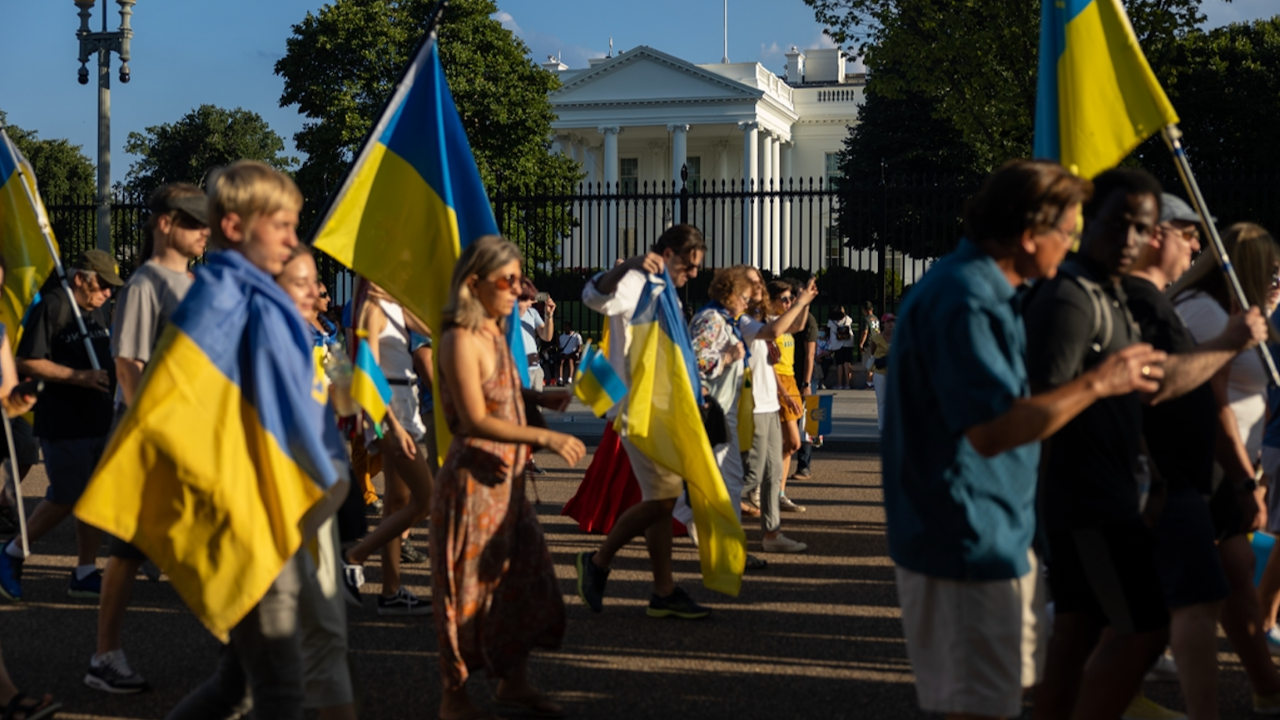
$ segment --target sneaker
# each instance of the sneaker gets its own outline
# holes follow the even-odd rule
[[[406,589],[401,587],[395,595],[388,597],[379,595],[377,602],[377,612],[379,616],[394,615],[426,615],[432,612],[431,599],[421,599]]]
[[[401,540],[400,559],[402,563],[411,564],[419,564],[427,562],[427,556],[416,548],[407,540]]]
[[[1178,681],[1177,669],[1175,661],[1169,650],[1166,650],[1157,660],[1153,667],[1149,670],[1145,677],[1145,681],[1150,682],[1174,682]]]
[[[21,584],[22,571],[24,560],[11,557],[6,551],[7,545],[0,547],[0,594],[9,600],[14,602],[21,601],[23,594]]]
[[[344,597],[348,605],[355,607],[362,607],[362,600],[360,589],[365,582],[363,565],[348,562],[344,553],[342,560]]]
[[[1253,694],[1253,711],[1258,714],[1265,715],[1280,715],[1280,694],[1264,696]]]
[[[1122,720],[1187,720],[1187,715],[1171,710],[1160,705],[1146,697],[1140,692],[1130,703],[1122,715]]]
[[[779,506],[781,511],[796,512],[805,512],[807,508],[796,504],[785,495],[781,495],[779,498]]]
[[[1280,656],[1280,625],[1272,627],[1265,635],[1267,645],[1272,655],[1276,655]]]
[[[821,448],[824,443],[824,439],[822,435],[818,435],[813,439],[813,443],[814,448]]]
[[[711,609],[699,605],[681,588],[677,586],[670,595],[666,597],[652,596],[647,611],[647,615],[654,618],[673,617],[684,619],[701,619],[710,615]]]
[[[575,564],[578,576],[577,588],[579,597],[594,612],[598,613],[602,612],[602,603],[605,589],[610,570],[597,567],[592,560],[595,552],[581,552],[576,557]]]
[[[115,650],[100,656],[96,656],[91,659],[88,671],[84,678],[85,684],[91,688],[105,692],[116,694],[132,694],[144,692],[151,688],[143,677],[131,669],[125,656],[123,650]]]
[[[757,489],[750,492],[744,499],[747,504],[757,510],[759,510],[761,506],[761,497],[759,489]]]
[[[385,506],[383,499],[379,497],[372,502],[367,504],[366,507],[367,514],[378,516],[383,514]]]
[[[67,596],[74,599],[98,600],[101,595],[101,588],[102,570],[96,570],[82,579],[78,579],[74,568],[71,572],[69,585],[67,591]]]
[[[786,553],[801,553],[807,550],[807,544],[793,540],[780,533],[775,538],[771,539],[767,538],[763,540],[763,548],[765,552]]]
[[[804,470],[799,470],[789,479],[793,480],[806,481],[812,479],[811,473],[809,469],[802,469]]]

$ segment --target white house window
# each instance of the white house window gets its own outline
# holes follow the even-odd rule
[[[842,266],[843,262],[843,248],[839,231],[838,226],[828,226],[826,229],[826,267],[835,267]]]
[[[620,185],[619,192],[624,195],[631,194],[636,194],[638,191],[639,169],[639,162],[638,158],[620,158]]]
[[[839,153],[825,153],[825,183],[827,187],[831,187],[834,179],[844,177],[840,165],[840,157]]]
[[[701,187],[701,161],[700,156],[686,157],[686,165],[688,172],[686,186],[690,192],[697,192]]]

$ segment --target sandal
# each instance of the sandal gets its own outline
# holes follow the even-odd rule
[[[549,699],[545,694],[537,693],[526,698],[512,699],[503,699],[495,693],[492,700],[498,710],[523,714],[535,717],[550,718],[560,718],[566,716],[563,708]]]
[[[767,569],[768,565],[767,561],[756,556],[749,554],[746,556],[745,570],[763,570]]]
[[[0,720],[39,720],[52,717],[56,712],[62,708],[62,704],[54,702],[52,695],[48,694],[39,702],[19,691],[8,704],[0,708]]]
[[[755,507],[744,502],[739,504],[743,516],[752,517],[760,517],[761,511]]]

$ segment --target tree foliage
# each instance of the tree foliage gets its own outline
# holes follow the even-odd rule
[[[312,212],[317,212],[341,181],[422,36],[433,4],[430,0],[334,0],[294,25],[285,56],[274,69],[286,82],[280,105],[296,105],[308,121],[294,139],[298,148],[309,156],[297,175]],[[578,168],[566,157],[549,155],[552,112],[547,95],[559,86],[559,79],[529,60],[527,45],[491,17],[498,9],[493,0],[453,0],[445,12],[439,30],[439,55],[485,186],[519,192],[542,191],[568,194],[578,179]],[[553,257],[556,240],[568,227],[567,215],[543,217],[535,224],[509,217],[502,230],[522,245],[531,262],[544,262]]]
[[[37,132],[7,124],[7,114],[0,109],[0,126],[3,126],[17,148],[31,164],[36,176],[40,194],[46,205],[71,199],[81,200],[91,197],[96,191],[96,166],[83,152],[80,146],[71,144],[67,139],[40,139]]]
[[[128,190],[144,195],[165,184],[172,182],[188,182],[200,185],[209,170],[242,159],[260,160],[282,171],[290,171],[298,164],[295,157],[282,155],[285,148],[283,140],[259,114],[239,108],[229,110],[204,103],[174,122],[146,128],[144,133],[129,132],[124,150],[139,157],[129,169],[124,184]]]

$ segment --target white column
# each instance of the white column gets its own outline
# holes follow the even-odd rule
[[[761,266],[776,274],[776,237],[773,231],[773,218],[776,213],[776,202],[768,197],[762,197],[758,202],[760,225]],[[773,132],[765,130],[761,132],[759,169],[760,191],[767,192],[775,189],[774,174],[774,149],[776,145]]]
[[[770,207],[771,215],[771,224],[770,231],[771,235],[772,257],[775,264],[773,271],[777,274],[787,267],[783,262],[781,252],[780,218],[782,203],[780,198],[774,198]],[[780,182],[782,175],[780,157],[782,142],[780,135],[775,135],[772,145],[771,176],[773,188],[776,192],[782,188]]]
[[[784,270],[792,266],[791,223],[791,200],[787,198],[782,200],[780,215],[780,227],[781,265]],[[791,187],[791,182],[793,170],[793,142],[787,142],[782,144],[781,148],[779,172],[780,184],[784,187]]]
[[[739,123],[739,127],[743,132],[744,146],[743,171],[743,187],[746,192],[754,192],[759,177],[757,165],[758,121],[744,121]],[[741,263],[758,266],[759,257],[756,251],[756,242],[758,223],[758,216],[750,198],[745,198],[743,202],[742,221],[743,237]]]
[[[672,124],[667,126],[668,131],[672,133],[672,185],[673,191],[678,191],[681,187],[681,171],[687,160],[687,132],[690,126],[686,124]]]
[[[716,142],[717,154],[718,152],[716,179],[717,182],[730,180],[728,165],[728,141],[722,141]]]
[[[617,193],[619,178],[618,135],[621,129],[617,126],[600,126],[597,131],[604,136],[604,163],[603,172],[607,195]],[[604,249],[602,267],[611,268],[618,255],[618,214],[616,201],[605,200],[603,223],[605,227]]]
[[[600,175],[598,171],[600,153],[599,146],[583,146],[584,167],[587,176],[586,179],[594,193],[597,189],[596,184],[600,182]]]

